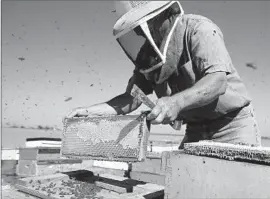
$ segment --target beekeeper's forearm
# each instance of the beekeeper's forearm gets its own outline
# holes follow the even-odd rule
[[[142,103],[132,97],[130,94],[126,93],[119,95],[112,99],[105,103],[112,108],[117,115],[124,115],[129,113],[137,109],[141,104]]]
[[[183,91],[172,96],[176,101],[180,108],[180,110],[184,111],[192,109],[201,107],[207,105],[215,100],[221,95],[225,93],[227,86],[226,73],[224,72],[217,72],[215,73],[207,74],[192,87]]]

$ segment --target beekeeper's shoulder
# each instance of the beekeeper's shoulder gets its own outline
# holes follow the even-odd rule
[[[184,16],[186,17],[187,28],[188,34],[191,36],[196,34],[198,32],[204,33],[203,32],[207,33],[208,31],[212,31],[213,29],[217,31],[221,35],[222,35],[222,31],[221,30],[213,21],[206,17],[199,15],[192,14],[188,14]]]

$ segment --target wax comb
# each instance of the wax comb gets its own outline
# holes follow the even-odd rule
[[[257,147],[249,145],[237,144],[222,143],[211,141],[198,141],[200,142],[189,143],[185,143],[184,146],[184,152],[188,154],[194,155],[205,156],[213,157],[230,160],[236,160],[249,162],[260,163],[268,165],[270,165],[270,147]]]
[[[150,125],[146,120],[146,114],[139,115],[116,116],[100,117],[74,118],[65,120],[62,140],[62,156],[70,158],[101,160],[113,161],[134,162],[142,161],[146,158],[148,136],[149,138]]]

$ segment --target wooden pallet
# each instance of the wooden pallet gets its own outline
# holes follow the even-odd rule
[[[87,170],[80,170],[76,171],[43,176],[31,177],[25,178],[18,180],[14,187],[23,192],[40,198],[47,199],[68,199],[97,198],[110,199],[143,198],[147,197],[148,199],[161,198],[164,196],[164,186],[158,185],[130,179],[123,177],[108,174],[104,174],[96,175],[92,172]],[[90,196],[83,195],[83,190],[88,190],[87,192],[89,193],[89,185],[91,190],[94,186],[94,193]],[[79,184],[80,188],[75,189],[71,187],[76,187],[77,186],[73,184]]]

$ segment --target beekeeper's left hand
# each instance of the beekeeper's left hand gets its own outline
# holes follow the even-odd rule
[[[157,100],[156,105],[149,114],[148,113],[147,119],[151,121],[152,124],[168,124],[172,122],[176,119],[178,115],[181,110],[181,105],[179,104],[179,100],[175,100],[174,97],[170,96],[171,97],[163,97]]]

